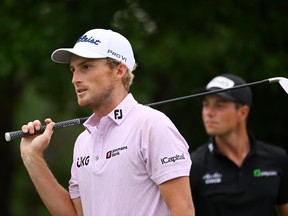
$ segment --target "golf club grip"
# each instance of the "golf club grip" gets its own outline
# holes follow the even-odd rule
[[[24,137],[31,135],[38,134],[40,134],[44,132],[46,128],[46,125],[42,125],[39,130],[35,131],[35,133],[34,134],[24,133],[20,130],[16,131],[8,132],[5,133],[5,138],[7,142],[8,142],[14,139]],[[85,122],[88,119],[86,118],[76,118],[78,119],[74,119],[60,122],[55,123],[53,130],[57,129],[62,128],[68,127],[81,124]]]

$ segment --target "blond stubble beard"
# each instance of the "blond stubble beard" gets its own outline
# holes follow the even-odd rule
[[[109,106],[112,102],[112,93],[114,89],[114,87],[111,83],[110,85],[105,88],[105,89],[98,93],[93,95],[88,101],[84,104],[83,105],[79,104],[80,106],[85,107],[92,109],[96,114],[97,112],[97,111],[101,109],[102,110]]]

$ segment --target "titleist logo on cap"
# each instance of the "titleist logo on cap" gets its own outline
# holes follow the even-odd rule
[[[102,42],[98,39],[94,39],[93,37],[88,38],[87,35],[84,35],[80,37],[76,42],[76,43],[81,42],[85,42],[92,43],[96,45],[97,45]]]

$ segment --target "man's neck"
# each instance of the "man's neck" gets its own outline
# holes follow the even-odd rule
[[[243,162],[250,150],[249,138],[247,133],[246,132],[242,134],[240,134],[234,133],[227,136],[216,136],[215,139],[216,144],[219,151],[228,158],[232,161],[240,168]]]

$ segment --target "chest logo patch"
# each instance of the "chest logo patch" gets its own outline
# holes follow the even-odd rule
[[[119,156],[121,151],[126,150],[127,150],[128,147],[126,146],[122,146],[124,147],[120,147],[107,152],[106,155],[106,159],[108,159],[115,156]]]
[[[217,172],[213,173],[214,174],[207,173],[203,176],[202,177],[203,180],[205,184],[217,184],[222,182],[222,174],[221,174]]]
[[[277,171],[274,170],[270,171],[266,171],[259,169],[254,169],[253,172],[253,176],[256,177],[265,177],[276,176],[278,175]]]
[[[77,163],[76,164],[78,168],[85,166],[88,166],[89,162],[90,156],[86,156],[82,157],[83,156],[77,158]]]

